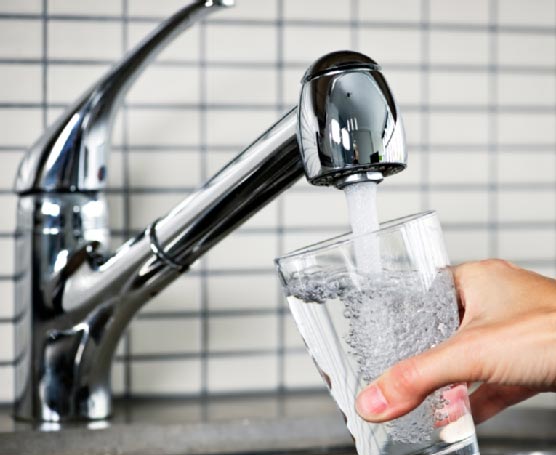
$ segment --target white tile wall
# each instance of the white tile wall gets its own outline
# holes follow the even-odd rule
[[[302,2],[295,0],[284,0],[284,18],[289,19],[297,19],[331,21],[348,21],[351,17],[351,12],[349,6],[344,2],[333,2],[326,8],[322,8],[322,2],[319,0],[305,0]]]
[[[297,388],[311,388],[322,387],[321,385],[323,380],[320,376],[311,358],[304,352],[288,354],[285,359],[284,370],[284,384],[286,387]]]
[[[423,117],[420,112],[409,111],[405,113],[403,117],[404,127],[408,144],[412,145],[416,144],[421,145],[424,139]]]
[[[48,25],[48,57],[52,59],[81,59],[86,60],[90,59],[113,60],[117,60],[122,54],[122,28],[121,24],[108,22],[102,23],[92,23],[80,21],[60,20],[51,20]]]
[[[50,64],[47,70],[47,87],[46,96],[49,102],[58,104],[69,105],[75,101],[82,93],[90,87],[110,68],[110,64],[89,64],[74,66],[63,64]],[[40,93],[41,88],[41,84],[37,83],[36,88]],[[40,99],[39,95],[35,99]]]
[[[388,0],[319,1],[275,0],[238,0],[238,8],[223,11],[178,37],[140,77],[126,98],[127,108],[115,121],[109,176],[110,223],[115,247],[123,240],[123,232],[138,230],[171,208],[298,101],[300,77],[313,59],[326,52],[346,48],[362,50],[381,64],[400,105],[409,144],[409,169],[381,184],[378,201],[380,218],[385,220],[431,208],[437,209],[444,226],[447,247],[453,263],[499,255],[548,275],[556,274],[556,0]],[[115,392],[141,395],[214,393],[323,386],[288,313],[271,261],[278,255],[348,230],[344,195],[333,189],[313,188],[302,181],[244,225],[141,310],[117,351],[112,377]],[[18,162],[23,153],[58,115],[163,18],[182,5],[184,0],[71,1],[67,0],[1,0],[0,5],[0,221],[0,402],[13,400],[14,349],[13,246],[15,199],[11,189]]]
[[[532,189],[526,192],[522,190],[508,190],[498,193],[498,217],[501,222],[522,222],[524,219],[536,222],[544,222],[554,224],[556,221],[556,194],[551,190],[536,190]]]
[[[251,101],[254,105],[266,105],[275,103],[277,96],[277,82],[278,78],[275,69],[257,68],[253,69],[237,68],[223,68],[213,70],[208,73],[206,78],[207,90],[207,102],[217,104],[229,104],[236,105]],[[252,91],[255,86],[264,86],[267,88],[263,91]],[[215,132],[211,127],[211,133]]]
[[[498,134],[497,138],[499,143],[504,145],[511,144],[519,144],[526,149],[528,145],[549,145],[554,143],[554,126],[556,123],[556,115],[554,112],[550,113],[538,113],[530,112],[525,116],[520,113],[500,113],[498,116],[498,123],[497,128]]]
[[[373,24],[377,22],[379,23],[384,22],[388,23],[393,22],[415,22],[421,20],[422,16],[422,3],[412,0],[397,0],[388,2],[372,1],[362,1],[358,2],[358,18],[364,21],[368,21]]]
[[[193,68],[156,67],[149,67],[139,80],[133,86],[128,93],[127,100],[130,104],[135,103],[142,103],[193,104],[199,103],[200,99],[199,88],[199,71]]]
[[[4,142],[10,148],[29,146],[29,135],[34,134],[36,138],[42,132],[42,117],[41,110],[37,108],[0,108],[0,125],[2,125],[1,135]]]
[[[188,319],[139,319],[131,326],[130,337],[130,349],[132,355],[153,354],[178,354],[185,351],[194,353],[199,351],[201,342],[201,322],[199,318],[192,318]]]
[[[553,105],[556,94],[555,95],[556,88],[554,84],[554,76],[550,74],[526,74],[502,73],[498,78],[497,93],[498,99],[501,104],[531,106],[531,105],[544,106],[549,106]]]
[[[209,352],[221,352],[250,351],[254,348],[265,350],[271,350],[276,346],[278,333],[277,326],[277,319],[274,315],[270,316],[249,315],[249,316],[242,315],[238,317],[233,316],[221,317],[216,316],[211,318],[209,322],[209,337],[208,344]]]
[[[41,77],[41,68],[39,64],[29,65],[5,64],[0,64],[0,70],[4,82],[0,89],[0,102],[18,102],[16,103],[34,102],[41,97],[41,87],[40,83]]]
[[[458,264],[465,261],[485,259],[489,257],[489,239],[488,232],[484,230],[470,229],[451,229],[446,231],[444,235],[447,249],[449,252],[452,264]]]
[[[17,202],[17,197],[12,194],[0,194],[0,207],[7,213],[15,213]],[[2,216],[0,219],[0,232],[11,232],[15,231],[16,227],[16,222],[13,216]]]
[[[407,187],[409,185],[417,186],[422,182],[423,162],[427,155],[417,148],[413,148],[408,166],[403,172],[393,175],[389,180],[389,188],[400,188]],[[387,191],[384,186],[381,191]]]
[[[487,144],[489,136],[488,114],[483,111],[475,113],[451,111],[445,112],[432,112],[429,117],[429,131],[430,143],[433,145],[444,145],[449,144],[457,147],[458,145],[463,144],[479,145],[483,146]]]
[[[430,19],[432,22],[465,24],[487,24],[489,21],[489,2],[482,0],[469,0],[462,2],[455,0],[430,0]]]
[[[41,13],[42,9],[42,0],[26,0],[24,3],[19,0],[4,0],[0,6],[0,13],[13,13],[20,14],[33,13],[37,14]]]
[[[553,230],[535,228],[531,228],[526,230],[520,229],[508,229],[504,230],[499,233],[499,248],[500,256],[517,263],[529,261],[533,262],[540,261],[546,261],[552,259],[553,253],[556,246],[555,237]]]
[[[488,200],[485,196],[483,191],[447,190],[434,191],[430,196],[430,204],[438,213],[439,218],[444,222],[451,223],[463,222],[486,223],[488,220]]]
[[[398,190],[394,191],[388,188],[384,185],[379,191],[380,196],[377,197],[377,207],[380,220],[388,220],[398,218],[405,215],[419,212],[423,207],[421,194],[419,194],[419,190],[412,189],[408,190]]]
[[[212,268],[222,270],[233,270],[267,268],[272,267],[272,261],[278,254],[276,238],[274,234],[260,233],[247,234],[244,232],[233,232],[211,250],[207,255],[207,263]]]
[[[0,383],[3,385],[0,388],[0,400],[3,402],[9,402],[13,400],[14,392],[14,367],[10,366],[0,366]],[[2,336],[8,336],[3,333]]]
[[[488,63],[489,41],[489,34],[485,31],[472,31],[456,33],[454,31],[434,30],[429,34],[430,46],[430,63],[435,64],[453,64],[460,65],[464,64],[471,65],[485,65]]]
[[[528,7],[524,9],[522,2],[518,0],[503,0],[498,3],[498,16],[500,24],[517,25],[547,26],[549,27],[554,25],[554,20],[556,8],[554,1],[550,0],[532,0],[528,2]]]
[[[273,1],[270,2],[266,1],[261,2],[260,0],[242,0],[241,8],[228,8],[219,15],[219,20],[228,20],[226,19],[235,20],[239,19],[242,20],[263,20],[267,21],[276,19],[278,12],[278,3]]]
[[[429,79],[429,98],[430,102],[436,105],[484,105],[488,99],[488,87],[489,80],[487,72],[464,73],[458,72],[432,72]]]
[[[182,277],[173,282],[171,286],[167,287],[140,311],[144,314],[154,313],[157,314],[166,313],[173,314],[179,312],[199,312],[201,307],[202,285],[200,277],[190,274]]]
[[[13,244],[12,240],[9,238],[0,238],[0,257],[2,257],[2,261],[0,261],[0,275],[5,275],[3,276],[9,277],[13,274],[14,270]]]
[[[530,174],[527,170],[525,159],[529,162],[535,163],[535,183],[552,184],[556,181],[556,155],[553,153],[548,153],[529,151],[525,145],[523,151],[527,150],[526,155],[521,151],[499,153],[497,159],[498,165],[497,169],[498,181],[502,184],[526,184],[531,181]]]
[[[277,115],[275,110],[257,110],[249,111],[228,109],[226,110],[219,110],[215,109],[206,113],[206,122],[208,131],[207,144],[209,148],[213,147],[235,145],[240,149],[246,146],[263,131],[270,125],[276,121]],[[234,122],[230,122],[230,118],[234,118]],[[260,89],[265,90],[264,85]]]
[[[208,27],[206,33],[206,58],[208,62],[232,62],[273,63],[276,61],[277,35],[276,31],[269,27],[256,26],[242,27],[233,26],[231,23],[217,27]],[[258,39],[252,39],[255,35]],[[234,48],[234,52],[229,51]]]
[[[347,208],[344,193],[337,191],[332,192],[325,190],[321,190],[314,192],[306,192],[298,194],[286,194],[284,197],[284,224],[288,227],[305,227],[320,226],[331,223],[336,226],[342,227],[346,227],[347,213]]]
[[[179,61],[192,62],[198,62],[200,53],[199,50],[199,42],[200,28],[195,28],[177,37],[170,46],[163,50],[157,58],[157,62],[166,62],[166,63]],[[127,49],[131,49],[136,45],[150,33],[152,32],[156,25],[156,22],[150,23],[137,23],[131,22],[128,26],[126,32],[126,36],[128,43]],[[149,2],[149,4],[157,5],[158,9],[164,2]]]
[[[166,146],[198,146],[200,140],[199,135],[199,128],[200,116],[198,112],[192,109],[182,110],[162,107],[158,109],[150,109],[142,107],[128,111],[128,128],[129,144],[132,146],[140,145],[141,146],[156,144]]]
[[[489,177],[489,155],[487,150],[470,152],[460,151],[431,151],[429,157],[429,177],[431,184],[439,184],[443,185],[456,184],[466,185],[467,184],[480,184],[487,185]]]
[[[130,224],[132,229],[139,230],[143,228],[158,217],[167,213],[183,199],[184,194],[180,193],[156,194],[135,194],[130,196],[130,211],[131,209]]]
[[[14,289],[13,282],[5,280],[0,282],[0,298],[2,302],[2,305],[0,305],[0,318],[4,319],[11,318],[15,315],[13,300],[13,295]]]
[[[382,65],[392,64],[401,62],[412,64],[417,64],[421,61],[422,55],[422,32],[418,29],[397,29],[393,28],[381,29],[370,27],[364,27],[359,34],[359,50],[364,53],[370,56]]]
[[[49,0],[48,5],[48,11],[50,14],[61,15],[81,15],[85,16],[100,15],[108,15],[117,16],[122,14],[122,8],[123,4],[120,2],[115,2],[111,0],[83,0],[78,3],[74,2],[71,0]]]
[[[209,308],[215,310],[225,310],[232,311],[235,309],[249,309],[253,310],[262,309],[275,309],[279,302],[279,287],[277,278],[271,275],[253,276],[236,275],[226,276],[211,276],[207,278],[207,291]],[[274,299],[272,293],[273,288],[275,290]],[[265,298],[261,298],[260,295],[265,295]]]
[[[208,360],[208,383],[209,389],[218,392],[260,391],[275,389],[278,385],[277,377],[278,379],[277,360],[276,355],[272,354],[268,355],[227,357],[223,358],[216,357]]]
[[[178,151],[172,151],[162,150],[156,151],[142,150],[143,151],[129,154],[130,185],[137,187],[160,188],[196,187],[201,183],[200,178],[200,172],[201,160],[199,154],[195,153],[185,153]],[[156,159],[151,159],[155,153]]]
[[[505,65],[515,65],[519,66],[538,65],[554,65],[556,57],[555,52],[555,41],[553,35],[529,35],[504,33],[500,33],[497,37],[498,57],[498,63]]]
[[[163,18],[166,16],[171,14],[184,5],[180,0],[163,0],[155,3],[149,0],[131,0],[128,2],[129,14],[131,17],[140,16],[154,16]]]
[[[333,27],[319,27],[313,26],[308,30],[306,26],[298,25],[284,26],[283,36],[284,54],[284,62],[302,64],[306,62],[310,62],[327,52],[348,48],[350,43],[350,31],[347,26]],[[313,39],[307,39],[308,33],[313,34]]]
[[[402,105],[418,105],[422,103],[423,99],[422,83],[424,75],[423,71],[417,70],[388,70],[388,83],[396,98],[396,101]]]
[[[42,46],[41,41],[41,32],[42,24],[38,19],[22,20],[0,18],[0,28],[2,31],[2,40],[0,40],[0,58],[29,59],[33,58],[37,59],[41,57],[41,50]]]
[[[0,167],[0,189],[5,190],[10,190],[12,187],[16,172],[20,161],[23,155],[23,151],[16,151],[8,149],[2,152],[2,164]]]
[[[201,363],[198,359],[192,360],[181,360],[166,359],[162,360],[150,360],[146,361],[138,360],[131,363],[131,372],[130,376],[132,379],[130,387],[131,393],[139,395],[186,395],[198,393],[201,389]]]

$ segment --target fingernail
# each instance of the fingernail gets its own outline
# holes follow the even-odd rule
[[[384,396],[379,387],[375,385],[371,385],[360,394],[356,402],[356,407],[357,411],[362,417],[378,415],[384,412],[387,408],[388,404]]]

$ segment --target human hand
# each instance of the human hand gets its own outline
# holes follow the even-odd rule
[[[432,392],[442,386],[457,383],[483,382],[469,398],[475,423],[480,423],[507,407],[541,392],[556,391],[556,281],[501,260],[487,260],[467,263],[453,268],[454,278],[463,313],[461,325],[451,338],[423,353],[395,364],[359,394],[356,404],[359,414],[367,421],[381,422],[402,416],[416,407]]]

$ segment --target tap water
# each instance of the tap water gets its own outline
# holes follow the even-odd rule
[[[355,248],[354,252],[357,268],[362,271],[368,274],[380,274],[381,268],[378,236],[364,235],[378,230],[379,228],[376,200],[378,184],[375,182],[362,182],[349,185],[344,189],[348,208],[349,218],[354,238]]]
[[[290,309],[308,350],[335,400],[345,417],[348,429],[354,438],[358,455],[385,455],[428,454],[473,455],[478,454],[474,425],[469,410],[469,404],[465,384],[441,388],[426,398],[420,406],[404,416],[384,424],[372,424],[364,421],[355,411],[355,397],[368,384],[376,379],[393,364],[431,348],[453,334],[459,325],[458,311],[451,272],[446,269],[440,270],[425,283],[419,271],[389,267],[385,257],[381,260],[380,236],[371,234],[379,229],[376,201],[377,182],[360,182],[344,188],[353,236],[351,244],[355,267],[347,267],[345,263],[326,262],[314,264],[309,268],[297,271],[288,279],[287,292]]]
[[[464,385],[443,388],[428,397],[417,409],[402,417],[381,425],[370,424],[362,420],[356,412],[354,402],[357,393],[367,384],[375,379],[392,364],[430,348],[452,334],[458,326],[458,314],[451,274],[448,270],[441,270],[426,290],[417,272],[399,271],[384,271],[372,280],[365,280],[365,275],[357,277],[343,270],[322,267],[300,272],[289,283],[287,291],[291,311],[309,352],[328,386],[332,395],[345,417],[348,428],[354,438],[358,455],[441,454],[472,455],[478,453],[473,423],[469,413],[469,405]]]

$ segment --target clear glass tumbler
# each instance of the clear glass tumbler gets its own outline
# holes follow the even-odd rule
[[[379,230],[362,236],[344,235],[296,251],[275,260],[292,314],[309,352],[346,420],[347,426],[354,438],[358,455],[458,454],[469,455],[479,453],[465,384],[456,384],[439,389],[428,397],[417,409],[402,417],[383,424],[367,423],[355,411],[355,400],[358,392],[394,363],[432,347],[451,335],[459,325],[457,300],[441,229],[436,213],[431,211],[401,218],[381,224]]]

